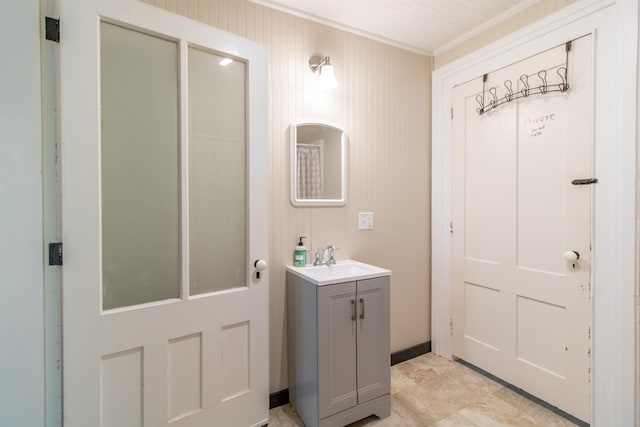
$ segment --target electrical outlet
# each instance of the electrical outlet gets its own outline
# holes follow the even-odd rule
[[[366,230],[373,229],[374,227],[374,213],[372,212],[359,212],[359,229],[362,230]]]

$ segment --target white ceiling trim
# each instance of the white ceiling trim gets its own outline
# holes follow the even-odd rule
[[[313,14],[292,8],[286,7],[269,0],[248,0],[248,1],[296,16],[337,29],[358,35],[389,45],[414,52],[422,55],[433,56],[433,52],[416,47],[399,41],[386,38],[357,28],[342,24],[336,22]],[[535,2],[540,0],[527,0]]]
[[[468,32],[456,38],[433,50],[433,55],[436,56],[457,46],[474,37],[484,31],[532,6],[534,4],[541,0],[526,0],[518,4],[480,25]]]

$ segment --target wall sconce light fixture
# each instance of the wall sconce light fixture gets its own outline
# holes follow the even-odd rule
[[[318,73],[318,80],[323,88],[330,89],[338,88],[339,84],[335,77],[334,69],[330,62],[330,58],[327,56],[325,57],[315,56],[310,58],[309,65],[311,69],[314,74]]]

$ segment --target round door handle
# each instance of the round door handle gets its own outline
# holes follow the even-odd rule
[[[576,251],[570,250],[568,250],[563,253],[563,257],[566,261],[574,263],[580,258],[580,254]]]
[[[264,260],[259,259],[254,262],[254,266],[256,270],[256,278],[259,280],[261,275],[260,272],[267,268],[267,262]]]
[[[264,260],[259,259],[254,262],[254,267],[255,267],[257,271],[262,271],[267,268],[267,262]]]

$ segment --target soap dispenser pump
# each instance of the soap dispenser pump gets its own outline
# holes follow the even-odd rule
[[[300,267],[304,267],[307,263],[307,250],[303,243],[303,239],[307,237],[300,235],[298,244],[294,251],[294,266]]]

